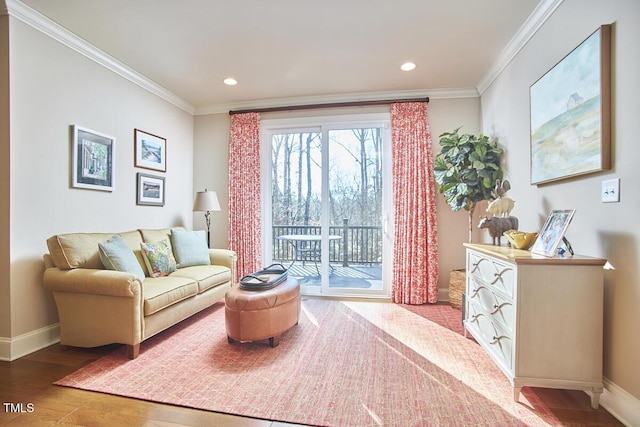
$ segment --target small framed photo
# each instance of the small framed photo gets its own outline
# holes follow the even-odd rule
[[[542,255],[549,257],[554,257],[557,249],[572,219],[575,212],[575,208],[570,210],[553,210],[549,215],[530,251]]]
[[[160,206],[164,206],[165,200],[165,178],[160,176],[155,176],[142,173],[137,173],[137,205]]]
[[[72,187],[105,191],[114,191],[114,160],[115,138],[111,136],[76,125],[72,125],[72,168],[71,172],[72,178]]]
[[[148,133],[139,129],[134,129],[134,163],[135,167],[149,169],[164,172],[166,172],[166,139],[159,136]]]

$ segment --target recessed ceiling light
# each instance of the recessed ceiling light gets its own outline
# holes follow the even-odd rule
[[[415,69],[417,65],[411,62],[407,62],[403,64],[402,64],[400,68],[404,71],[410,71]]]
[[[229,77],[230,78],[226,78],[223,80],[224,84],[231,86],[236,85],[238,81],[233,78]]]

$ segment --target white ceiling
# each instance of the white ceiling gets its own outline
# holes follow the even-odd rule
[[[337,98],[349,100],[393,94],[421,94],[482,92],[500,65],[508,62],[510,52],[522,44],[560,0],[24,0],[6,0],[9,11],[17,5],[32,14],[32,8],[131,69],[170,92],[197,113],[247,106],[271,106],[285,101]],[[417,69],[405,73],[398,68],[405,61],[416,62]],[[230,75],[239,81],[234,87],[223,85],[222,80]]]

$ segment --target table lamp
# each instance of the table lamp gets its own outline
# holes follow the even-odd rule
[[[215,191],[208,192],[205,187],[205,191],[197,192],[194,204],[193,211],[205,211],[205,219],[207,227],[207,244],[210,248],[210,211],[219,211],[221,210],[217,195]]]

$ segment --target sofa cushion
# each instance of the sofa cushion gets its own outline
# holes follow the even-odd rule
[[[104,267],[100,259],[98,249],[98,244],[109,240],[115,233],[67,233],[50,237],[47,241],[47,245],[52,259],[55,266],[62,270],[67,270],[77,268],[82,268],[103,269]],[[117,233],[127,244],[132,250],[138,249],[142,239],[139,231],[130,231],[132,232]]]
[[[173,229],[170,237],[174,255],[179,268],[201,265],[210,265],[210,260],[208,246],[206,240],[206,233],[203,231],[190,231],[178,229]]]
[[[171,234],[171,230],[184,230],[184,227],[172,227],[174,228],[152,229],[140,229],[138,230],[140,233],[144,242],[150,243],[151,242],[156,242],[165,239],[169,239]]]
[[[164,277],[150,278],[145,280],[143,284],[144,304],[144,316],[148,316],[176,303],[196,295],[198,290],[198,286],[197,282],[188,278],[175,276],[168,276]]]
[[[114,235],[109,240],[98,244],[99,252],[99,256],[105,269],[128,272],[136,275],[140,278],[144,280],[145,274],[132,250],[120,236]]]
[[[176,270],[176,262],[169,243],[168,238],[157,242],[149,243],[141,242],[140,245],[143,255],[144,260],[151,277],[157,277],[166,276]]]
[[[231,269],[227,267],[218,265],[209,265],[205,266],[193,266],[177,269],[170,277],[183,277],[197,280],[198,284],[198,292],[200,293],[231,280]]]

